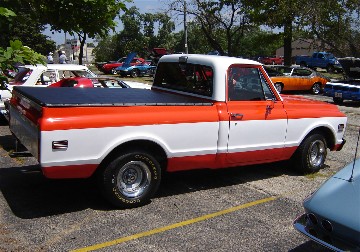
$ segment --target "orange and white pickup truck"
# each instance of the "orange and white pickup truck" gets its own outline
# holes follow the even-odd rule
[[[296,96],[280,96],[274,87],[262,65],[258,62],[225,56],[172,54],[164,56],[159,61],[151,90],[144,89],[60,88],[49,88],[15,87],[10,103],[10,129],[16,138],[38,159],[44,175],[48,178],[60,179],[65,178],[86,178],[97,176],[104,195],[111,203],[120,208],[127,208],[143,205],[153,197],[159,186],[163,173],[206,168],[214,169],[287,160],[293,161],[293,167],[302,172],[315,172],[323,167],[328,149],[333,151],[340,150],[345,142],[343,138],[347,119],[345,115],[338,110],[337,106]]]

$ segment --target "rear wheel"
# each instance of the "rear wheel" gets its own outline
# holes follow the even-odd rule
[[[333,97],[333,100],[335,104],[342,104],[344,100],[344,99],[337,97]]]
[[[275,88],[277,89],[278,93],[281,93],[283,89],[282,84],[280,83],[275,83]]]
[[[301,144],[296,151],[294,155],[292,160],[294,165],[297,170],[303,173],[313,173],[319,171],[324,165],[327,154],[327,146],[325,138],[321,134],[317,133],[312,133],[314,134],[308,136]]]
[[[300,67],[307,67],[307,64],[304,62],[300,62],[299,66],[300,64]]]
[[[326,67],[326,71],[329,73],[333,73],[335,70],[334,66],[333,65],[329,65]]]
[[[130,74],[131,76],[131,77],[135,78],[139,76],[139,71],[137,69],[133,69]]]
[[[313,95],[314,94],[319,94],[321,91],[321,85],[319,83],[315,83],[312,87],[311,91]]]
[[[161,169],[159,163],[152,155],[142,150],[133,150],[125,153],[116,158],[106,166],[102,174],[101,174],[99,182],[105,197],[111,203],[117,207],[122,208],[129,208],[141,206],[147,203],[152,197],[158,189],[161,179]]]

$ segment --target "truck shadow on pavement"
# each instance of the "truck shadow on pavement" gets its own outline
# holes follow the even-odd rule
[[[81,211],[89,208],[104,211],[117,210],[109,204],[102,196],[100,191],[97,187],[94,179],[70,179],[54,180],[45,178],[42,174],[39,165],[32,165],[28,166],[0,168],[0,189],[13,214],[22,219],[30,219]],[[280,176],[285,173],[291,176],[297,176],[296,172],[291,172],[288,167],[284,167],[282,163],[275,164],[230,168],[219,170],[202,170],[172,173],[164,176],[162,183],[155,198],[165,197],[197,191],[224,187],[277,176]]]

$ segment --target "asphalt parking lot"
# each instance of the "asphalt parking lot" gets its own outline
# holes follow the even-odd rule
[[[8,156],[15,148],[13,139],[6,124],[0,125],[0,251],[173,251],[328,251],[297,233],[292,227],[292,223],[296,216],[302,213],[302,200],[320,186],[322,182],[354,158],[357,136],[360,124],[360,103],[347,102],[339,108],[348,115],[348,125],[345,135],[347,142],[342,151],[329,153],[326,163],[326,167],[316,174],[304,176],[297,173],[286,163],[278,163],[218,170],[205,170],[168,174],[163,181],[158,193],[151,203],[139,208],[123,210],[114,209],[103,199],[91,180],[48,180],[43,177],[35,159],[31,157],[13,157]],[[320,96],[306,95],[304,96],[331,102],[330,98]]]

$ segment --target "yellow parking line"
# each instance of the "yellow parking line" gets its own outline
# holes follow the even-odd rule
[[[202,216],[192,219],[180,222],[170,225],[162,227],[139,233],[125,237],[102,243],[74,250],[72,252],[80,252],[91,251],[111,246],[122,243],[128,241],[152,235],[170,230],[188,225],[202,221],[230,213],[246,208],[253,206],[271,201],[277,199],[274,197],[266,198],[241,205],[230,208],[210,214]]]

